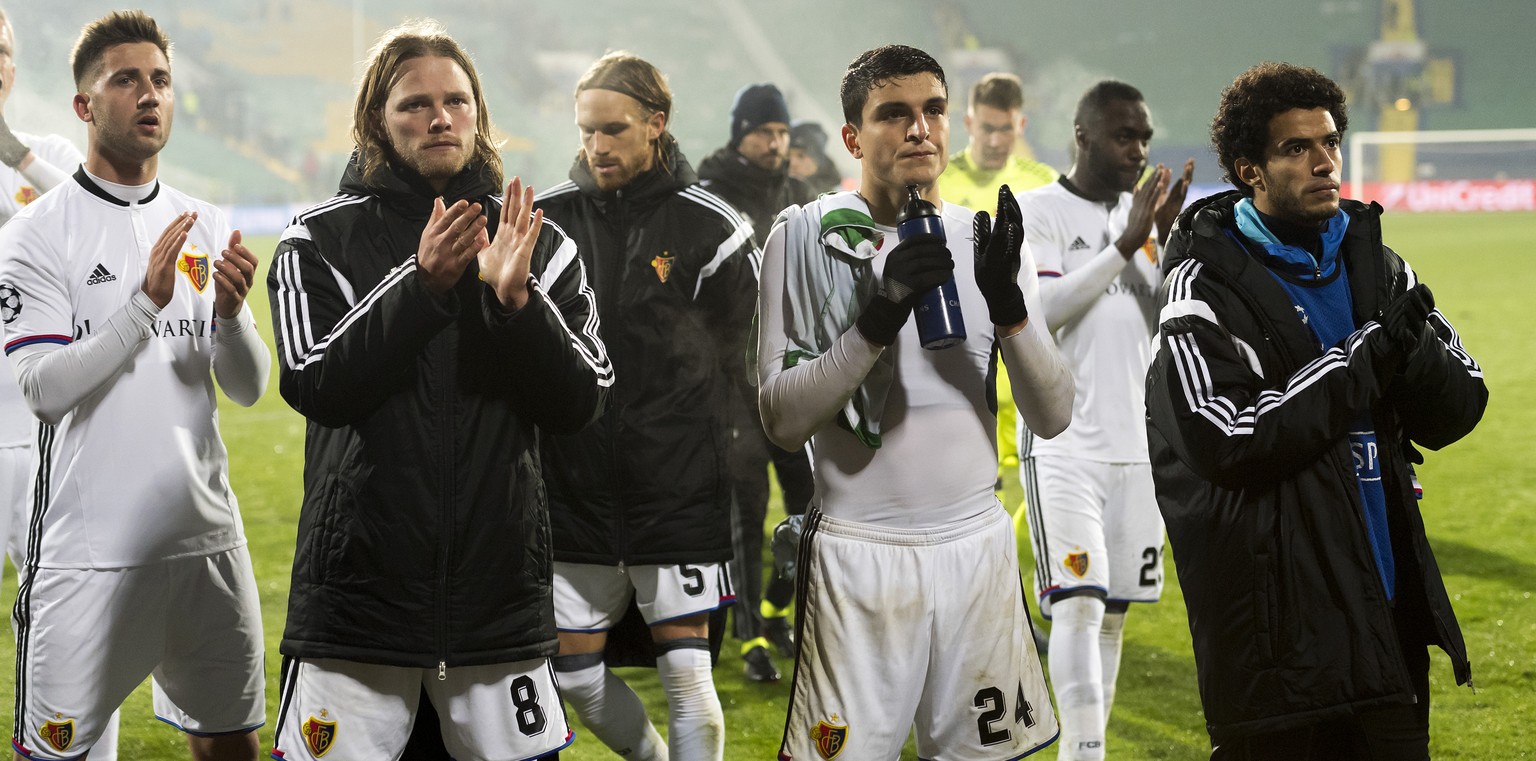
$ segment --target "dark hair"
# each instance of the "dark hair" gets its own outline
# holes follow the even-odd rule
[[[982,105],[1007,111],[1023,108],[1024,98],[1021,81],[1017,76],[1004,72],[994,72],[985,75],[971,88],[969,101],[971,106]]]
[[[413,59],[432,56],[451,59],[463,70],[471,85],[477,113],[475,147],[471,161],[485,164],[492,174],[495,184],[500,185],[503,176],[502,163],[496,144],[492,141],[489,114],[475,67],[464,49],[433,19],[410,20],[385,32],[370,51],[368,64],[354,106],[352,135],[358,150],[357,162],[362,176],[368,180],[384,166],[392,151],[383,118],[383,111],[391,90],[400,78],[403,64]]]
[[[1236,177],[1235,160],[1242,158],[1262,165],[1269,136],[1269,124],[1274,117],[1293,109],[1326,108],[1331,114],[1341,137],[1348,123],[1344,93],[1333,81],[1315,69],[1284,63],[1264,62],[1245,71],[1223,90],[1217,112],[1211,123],[1210,135],[1226,180],[1247,196],[1253,196],[1253,189]]]
[[[121,44],[145,42],[155,44],[170,62],[171,56],[171,42],[152,17],[140,10],[113,12],[86,25],[75,43],[71,53],[71,65],[77,89],[83,91],[86,80],[95,74],[102,64],[107,50]]]
[[[947,95],[948,89],[943,70],[936,60],[922,50],[905,45],[887,45],[864,52],[856,58],[848,67],[842,79],[840,93],[844,118],[847,123],[856,126],[861,126],[863,108],[867,102],[870,91],[885,84],[892,79],[923,73],[934,74]]]
[[[1102,80],[1091,87],[1081,96],[1076,106],[1073,123],[1077,126],[1087,126],[1100,118],[1111,103],[1120,101],[1143,102],[1144,97],[1140,90],[1130,84],[1116,80]]]

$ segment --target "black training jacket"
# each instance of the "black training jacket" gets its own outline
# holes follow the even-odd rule
[[[599,415],[612,379],[589,287],[573,242],[546,224],[533,251],[531,299],[516,314],[505,316],[474,262],[446,298],[430,294],[417,275],[415,255],[436,194],[413,172],[384,170],[380,180],[364,183],[355,164],[349,165],[337,196],[298,215],[281,239],[268,276],[283,398],[307,419],[303,497],[282,654],[307,658],[332,658],[410,667],[447,667],[519,661],[556,652],[547,507],[538,440],[549,432],[575,432]],[[462,198],[485,205],[493,237],[501,202],[493,175],[476,165],[454,177],[442,195],[446,205]]]
[[[1335,717],[1361,708],[1413,700],[1391,606],[1409,623],[1404,641],[1438,645],[1449,654],[1458,683],[1471,679],[1465,646],[1430,546],[1414,492],[1409,461],[1422,461],[1413,445],[1439,450],[1473,430],[1487,403],[1481,371],[1442,312],[1434,311],[1418,348],[1405,360],[1392,359],[1376,315],[1393,296],[1394,278],[1408,266],[1381,242],[1380,206],[1343,201],[1351,220],[1342,248],[1358,331],[1325,353],[1264,261],[1268,254],[1237,233],[1233,211],[1236,191],[1199,201],[1181,215],[1168,244],[1159,347],[1147,377],[1148,433],[1155,485],[1188,610],[1202,702],[1212,738],[1237,737]],[[1347,431],[1361,410],[1369,410],[1375,423],[1397,578],[1396,599],[1389,602],[1369,545]]]
[[[787,160],[777,171],[766,170],[749,161],[733,148],[723,147],[703,159],[698,169],[698,175],[704,188],[724,199],[751,221],[755,241],[759,249],[763,246],[778,214],[790,205],[802,205],[814,200],[815,195],[803,181],[789,176]]]
[[[616,192],[600,192],[582,159],[578,157],[567,181],[540,195],[535,205],[575,241],[592,280],[616,377],[607,410],[595,424],[574,435],[548,437],[543,444],[557,560],[593,564],[664,564],[723,561],[731,557],[727,460],[730,390],[745,371],[748,333],[756,302],[756,276],[760,258],[747,224],[733,208],[696,184],[695,172],[671,143],[663,161]]]

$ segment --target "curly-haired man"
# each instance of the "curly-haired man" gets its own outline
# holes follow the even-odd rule
[[[1313,69],[1266,62],[1247,71],[1225,90],[1211,130],[1219,161],[1236,190],[1198,201],[1181,215],[1167,244],[1159,344],[1148,379],[1149,444],[1156,488],[1188,607],[1201,695],[1215,759],[1428,759],[1428,650],[1431,643],[1445,649],[1461,684],[1471,679],[1466,651],[1418,511],[1412,463],[1423,461],[1416,447],[1439,449],[1472,431],[1488,401],[1481,370],[1409,265],[1381,242],[1381,207],[1339,197],[1340,143],[1347,122],[1343,93]]]

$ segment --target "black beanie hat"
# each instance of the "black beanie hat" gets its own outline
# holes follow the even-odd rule
[[[764,123],[779,122],[787,125],[790,121],[787,103],[783,95],[774,84],[765,83],[745,86],[736,93],[731,110],[730,137],[729,147],[735,149],[745,135]]]
[[[790,144],[792,148],[799,148],[814,156],[820,161],[825,161],[828,136],[819,123],[807,120],[797,120],[790,125]]]

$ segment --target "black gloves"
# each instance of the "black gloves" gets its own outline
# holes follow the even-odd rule
[[[994,325],[1007,326],[1023,322],[1028,316],[1023,294],[1016,281],[1021,265],[1021,251],[1023,236],[1021,211],[1007,184],[999,189],[996,226],[985,211],[976,212],[973,223],[974,241],[974,268],[976,282],[988,305],[989,317]]]
[[[933,235],[914,235],[899,242],[887,257],[882,278],[883,295],[873,297],[855,322],[862,335],[873,343],[888,346],[894,342],[899,331],[909,318],[918,295],[941,285],[952,276],[954,265],[944,238]]]
[[[1394,347],[1406,358],[1416,347],[1427,321],[1428,316],[1434,309],[1433,295],[1425,284],[1421,283],[1405,291],[1407,277],[1406,273],[1400,273],[1394,282],[1393,292],[1399,294],[1381,310],[1378,319]]]
[[[804,515],[789,515],[772,530],[770,545],[774,568],[779,578],[792,581],[796,578],[798,554],[802,540]]]

